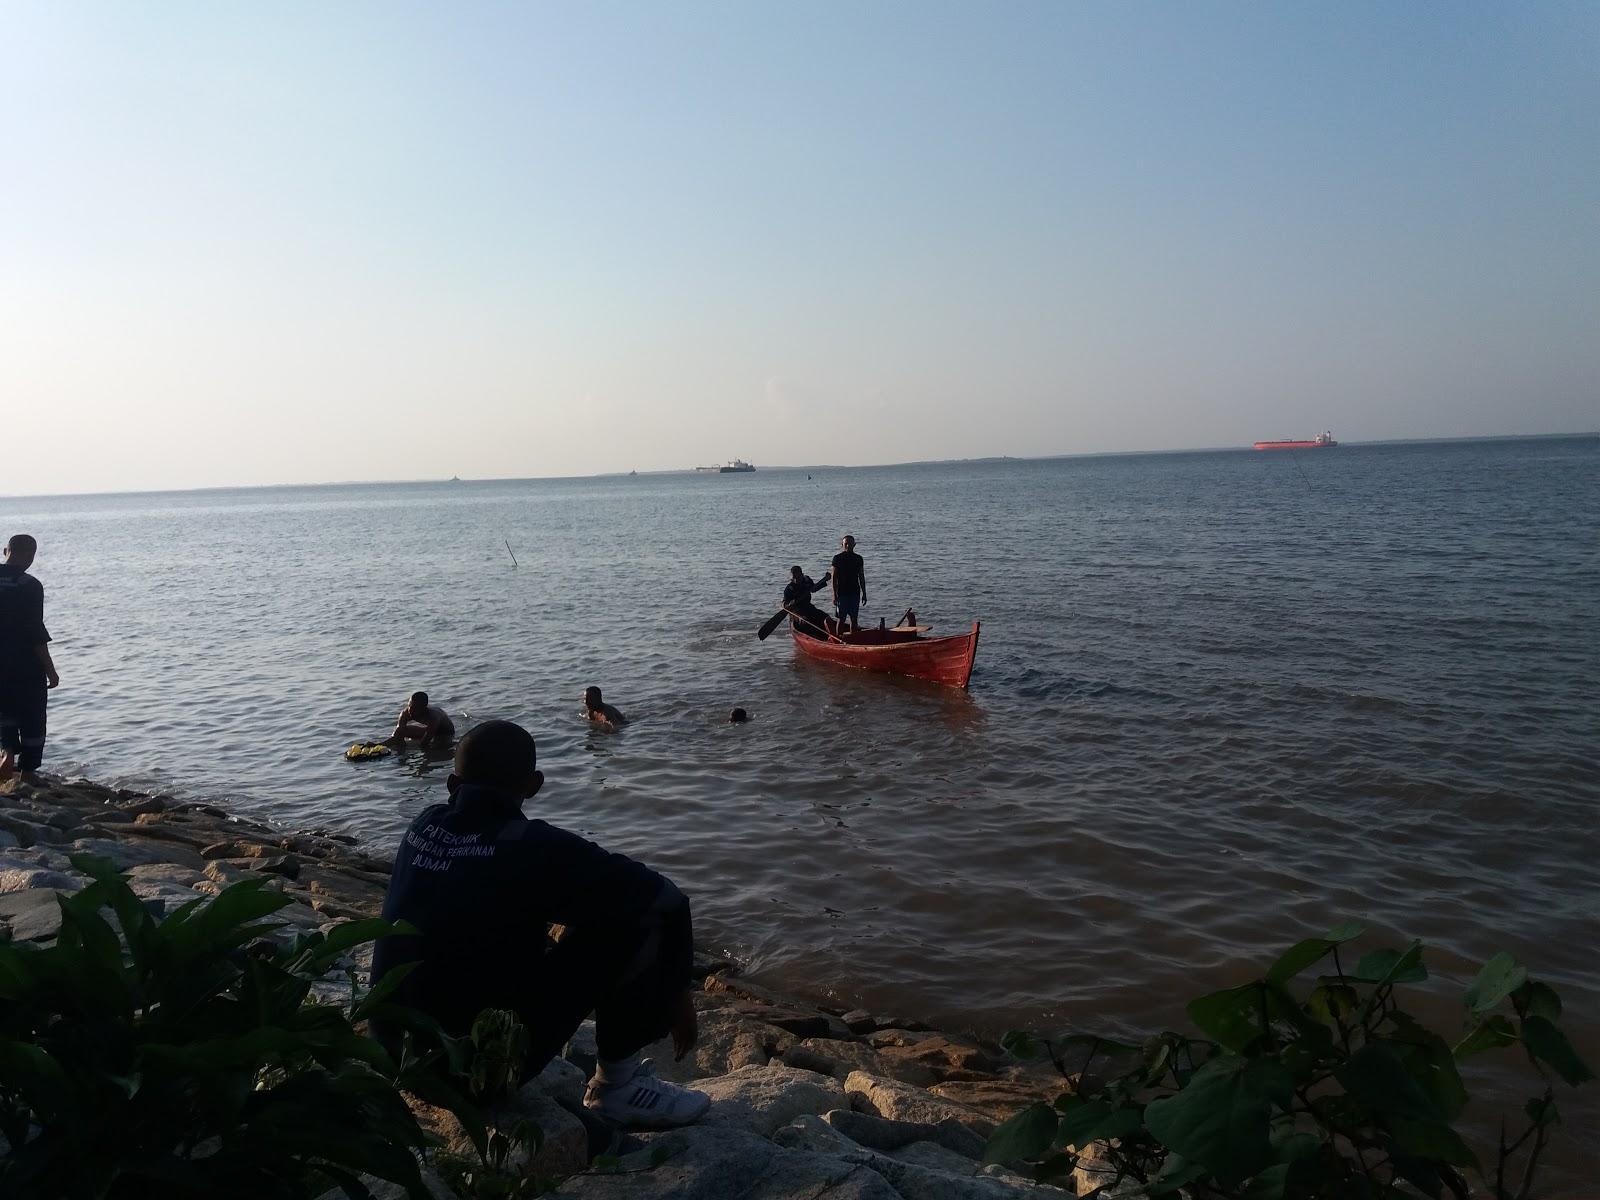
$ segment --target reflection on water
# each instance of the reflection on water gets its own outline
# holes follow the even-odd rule
[[[1600,442],[1588,440],[1339,448],[1290,463],[1252,452],[931,466],[799,473],[320,489],[0,502],[7,525],[36,531],[63,688],[52,697],[50,766],[218,799],[289,824],[340,825],[385,850],[418,809],[443,797],[447,764],[415,753],[363,765],[341,759],[349,742],[384,734],[404,696],[423,687],[465,727],[492,716],[520,720],[536,733],[548,782],[529,809],[658,865],[691,892],[701,935],[780,984],[993,1032],[1015,1023],[1086,1024],[1120,1033],[1182,1020],[1183,997],[1237,980],[1280,948],[1347,915],[1367,916],[1383,937],[1423,937],[1441,975],[1461,981],[1498,948],[1513,951],[1564,992],[1581,1050],[1600,1060],[1598,786],[1594,679],[1600,676]],[[797,659],[785,633],[755,641],[794,561],[818,575],[844,527],[857,533],[873,585],[868,622],[913,608],[942,633],[984,622],[970,695]],[[576,695],[593,682],[633,723],[611,735],[580,719]],[[1568,1122],[1592,1129],[1595,1108],[1578,1105]],[[750,710],[747,726],[725,723],[734,704]]]

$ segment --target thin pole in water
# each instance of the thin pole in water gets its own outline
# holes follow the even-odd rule
[[[515,567],[520,567],[515,557],[514,552],[512,552],[508,539],[503,539],[514,566]]]

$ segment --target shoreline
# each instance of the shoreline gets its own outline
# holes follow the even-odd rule
[[[684,1166],[619,1178],[612,1166],[596,1164],[580,1119],[582,1085],[594,1062],[592,1022],[585,1022],[563,1053],[516,1097],[522,1110],[535,1109],[546,1136],[533,1168],[566,1181],[558,1194],[589,1197],[681,1195],[682,1174],[700,1160],[707,1184],[753,1158],[811,1160],[810,1170],[869,1169],[892,1188],[884,1197],[1062,1197],[1069,1193],[981,1163],[985,1140],[998,1124],[1035,1101],[1052,1101],[1065,1084],[1050,1068],[1014,1060],[992,1042],[941,1032],[911,1017],[829,1007],[743,979],[734,964],[696,952],[693,999],[700,1018],[700,1043],[683,1062],[674,1062],[668,1040],[646,1048],[663,1078],[701,1088],[713,1097],[712,1111],[696,1125],[658,1135],[629,1135],[622,1149],[645,1154],[666,1138]],[[75,892],[90,881],[68,861],[72,854],[94,854],[112,861],[157,918],[242,879],[261,878],[294,901],[274,916],[289,936],[379,915],[392,864],[365,851],[351,834],[320,829],[284,831],[212,804],[44,775],[36,785],[14,781],[0,788],[0,941],[49,944],[61,926],[57,892]],[[364,983],[371,964],[371,943],[361,946],[311,994],[319,1002],[349,1003],[351,974]],[[818,1196],[854,1197],[857,1189],[827,1186]],[[431,1126],[447,1145],[453,1143],[447,1120]]]

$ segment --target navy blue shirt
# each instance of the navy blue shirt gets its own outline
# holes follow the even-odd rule
[[[0,564],[0,679],[10,675],[44,678],[44,666],[38,660],[36,648],[52,640],[43,622],[44,593],[41,583],[14,564]]]
[[[641,864],[545,822],[526,818],[511,794],[467,784],[448,803],[428,807],[409,827],[397,854],[382,913],[384,919],[409,921],[421,934],[380,939],[374,954],[373,982],[402,962],[420,962],[397,991],[396,1000],[426,1012],[451,1033],[465,1033],[480,1010],[492,1007],[522,1011],[545,980],[543,959],[550,945],[546,931],[552,922],[572,928],[601,927],[625,933],[662,925],[663,941],[681,960],[670,965],[687,986],[691,970],[692,938],[688,901],[669,880]]]

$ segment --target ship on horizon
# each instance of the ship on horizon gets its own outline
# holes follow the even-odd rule
[[[709,473],[733,473],[752,472],[757,469],[750,463],[740,458],[736,458],[723,465],[719,466],[700,466],[695,468],[696,472]]]
[[[1332,436],[1330,431],[1325,431],[1308,440],[1279,440],[1257,441],[1252,446],[1255,450],[1332,448],[1340,445]]]

